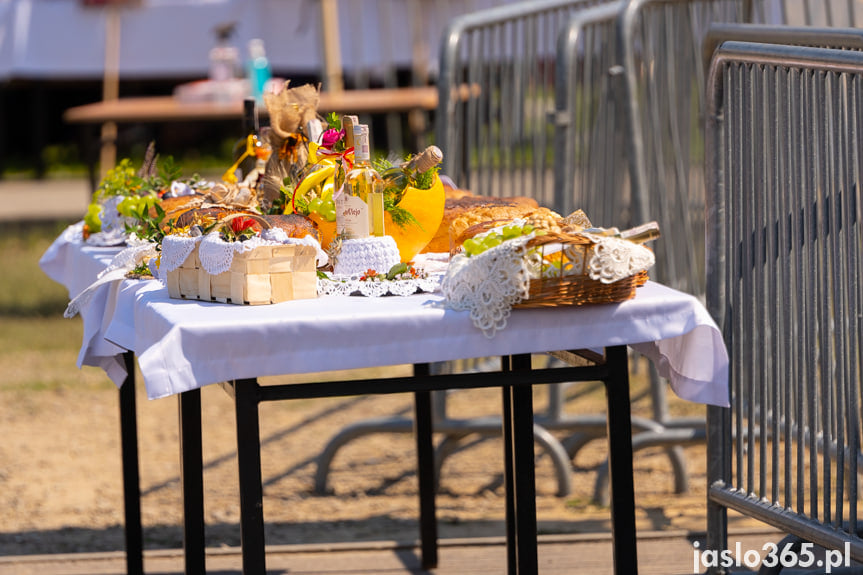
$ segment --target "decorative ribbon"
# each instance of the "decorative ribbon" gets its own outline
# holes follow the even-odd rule
[[[309,148],[309,163],[315,164],[328,163],[338,163],[340,160],[344,167],[346,172],[353,169],[354,159],[354,147],[348,148],[342,152],[338,152],[311,142]]]
[[[312,142],[309,146],[309,163],[337,165],[340,161],[346,173],[353,169],[354,161],[354,147],[348,148],[341,152],[335,151]],[[333,200],[339,197],[343,191],[344,183],[343,185],[333,192]]]

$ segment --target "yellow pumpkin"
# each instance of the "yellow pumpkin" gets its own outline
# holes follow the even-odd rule
[[[407,187],[398,206],[411,213],[419,224],[411,222],[402,227],[394,223],[389,212],[385,213],[385,233],[393,237],[397,244],[402,262],[409,263],[431,241],[438,229],[443,219],[445,199],[445,192],[442,182],[436,177],[433,185],[430,189],[423,190],[411,187]]]

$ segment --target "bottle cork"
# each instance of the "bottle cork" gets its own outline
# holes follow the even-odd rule
[[[421,153],[410,160],[404,167],[407,171],[415,171],[418,173],[424,173],[438,164],[442,161],[443,157],[442,151],[436,146],[433,145],[428,147]]]
[[[354,147],[355,143],[354,137],[355,127],[359,125],[358,117],[354,115],[343,115],[341,119],[342,127],[345,134],[345,147],[350,148]]]

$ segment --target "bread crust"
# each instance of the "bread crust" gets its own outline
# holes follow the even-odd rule
[[[435,235],[423,251],[432,253],[449,252],[451,248],[451,227],[456,220],[470,212],[475,214],[472,218],[474,223],[490,219],[511,218],[538,208],[538,203],[534,199],[526,197],[517,197],[503,198],[484,196],[477,196],[463,190],[447,191],[443,219]],[[466,219],[456,232],[456,236],[472,224]]]

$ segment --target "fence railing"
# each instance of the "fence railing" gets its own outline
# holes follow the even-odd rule
[[[737,510],[807,541],[833,549],[843,549],[846,541],[855,560],[863,559],[863,540],[858,536],[860,447],[863,288],[860,255],[863,244],[860,180],[863,169],[860,136],[863,131],[863,54],[852,51],[727,41],[716,50],[708,81],[707,197],[707,305],[725,335],[731,359],[731,409],[708,409],[708,546],[717,550],[727,545],[727,509]]]

